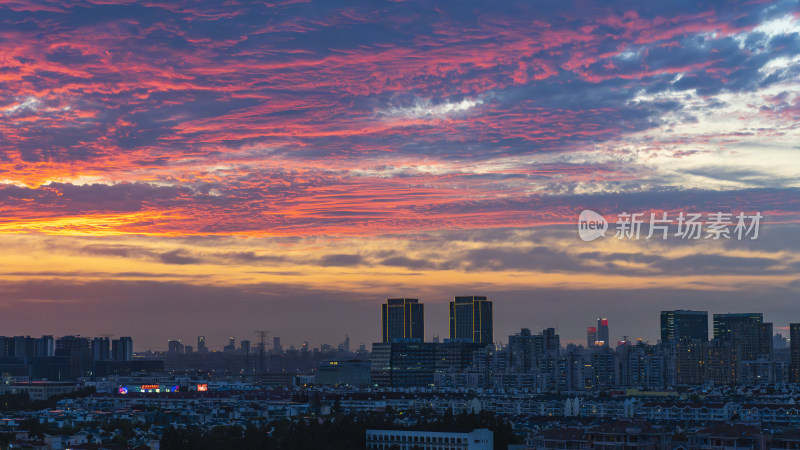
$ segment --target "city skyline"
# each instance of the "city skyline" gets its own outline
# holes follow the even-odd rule
[[[791,319],[786,326],[773,326],[768,317],[764,318],[763,313],[747,312],[734,313],[730,312],[720,313],[712,311],[681,309],[657,312],[654,322],[661,325],[651,332],[655,337],[651,338],[631,334],[626,332],[624,325],[615,326],[613,319],[597,318],[597,323],[604,322],[609,331],[609,341],[604,345],[613,348],[626,337],[628,343],[640,340],[652,344],[663,342],[665,313],[675,314],[676,318],[683,316],[695,317],[700,314],[706,318],[706,333],[692,334],[696,338],[704,334],[706,341],[715,339],[713,327],[714,320],[718,317],[729,316],[759,316],[759,322],[770,326],[770,338],[778,334],[787,339],[790,337],[790,326],[796,319]],[[255,352],[258,344],[258,331],[253,331],[251,335],[231,333],[221,335],[219,339],[214,338],[209,343],[207,335],[185,336],[173,336],[167,339],[161,344],[139,343],[139,339],[134,339],[133,349],[141,353],[148,350],[159,351],[167,351],[169,342],[175,341],[190,347],[196,352],[209,351],[221,351],[233,340],[238,348],[242,341],[247,341],[250,349]],[[346,339],[350,339],[352,351],[362,344],[368,347],[374,343],[386,342],[381,331],[374,339],[362,341],[353,340],[348,337],[352,334],[343,330],[341,336],[319,341],[300,340],[296,342],[286,340],[284,336],[277,335],[271,331],[267,331],[266,351],[272,351],[274,344],[274,339],[278,339],[282,350],[293,349],[300,351],[306,343],[311,348],[318,348],[324,345],[329,345],[335,348]],[[561,337],[561,343],[563,347],[569,344],[578,345],[588,348],[585,332],[582,336],[565,335],[557,326],[544,324],[527,324],[506,334],[495,335],[493,342],[505,345],[509,342],[508,338],[518,333],[520,329],[538,332],[553,328]],[[34,337],[38,336],[51,337],[71,336],[90,338],[104,337],[111,340],[115,339],[116,334],[92,333],[73,333],[59,334],[49,333],[25,333],[19,334],[7,333],[8,336]],[[425,330],[424,342],[437,342],[434,337],[445,335],[434,331]],[[591,326],[582,329],[595,329],[597,342],[601,342],[597,328],[590,319]],[[403,299],[415,300],[424,305],[420,299]],[[202,337],[203,343],[202,347],[199,343]],[[399,338],[400,340],[417,338]],[[381,316],[379,323],[383,321]],[[485,296],[475,296],[481,298]]]
[[[800,4],[797,0],[710,2],[594,2],[577,0],[548,4],[482,2],[436,5],[425,2],[280,2],[273,4],[238,1],[110,2],[93,0],[49,2],[22,0],[0,4],[0,249],[0,330],[8,334],[107,332],[135,336],[140,345],[157,346],[174,337],[205,335],[215,343],[233,334],[254,338],[253,330],[271,330],[287,342],[338,342],[346,332],[354,342],[371,342],[380,335],[379,306],[387,298],[417,297],[426,303],[426,338],[449,335],[448,304],[455,295],[482,295],[494,300],[493,335],[503,338],[525,327],[555,327],[570,341],[586,342],[585,330],[598,318],[610,318],[612,343],[624,334],[655,341],[659,335],[658,311],[678,308],[724,312],[749,310],[754,301],[778,331],[793,321],[800,292],[800,176],[797,166],[800,119]],[[666,214],[672,219],[698,213],[705,221],[744,214],[761,217],[759,231],[743,238],[681,237],[675,228],[648,240],[649,222]],[[585,210],[608,221],[607,234],[583,241],[577,223]],[[646,222],[639,239],[613,230],[634,214]]]

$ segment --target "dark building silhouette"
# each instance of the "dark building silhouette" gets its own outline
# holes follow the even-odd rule
[[[382,387],[402,388],[409,387],[433,386],[437,357],[437,344],[418,341],[402,342],[396,341],[394,342],[373,344],[373,349],[371,359],[371,379],[373,384]]]
[[[790,382],[795,383],[800,383],[800,323],[792,323],[790,326],[790,375],[789,373]]]
[[[100,361],[95,361],[95,376],[99,377],[116,376],[128,376],[134,373],[156,373],[164,371],[165,360],[153,359],[143,359],[139,360]]]
[[[315,376],[315,384],[322,385],[333,385],[366,386],[370,385],[370,379],[371,365],[369,361],[355,360],[347,360],[345,361],[324,361],[320,363]]]
[[[129,361],[133,359],[133,346],[131,337],[122,337],[119,339],[112,341],[111,346],[112,360],[119,361]]]
[[[91,376],[93,365],[92,341],[88,338],[77,336],[64,336],[55,341],[55,352],[56,356],[69,357],[70,375],[63,378],[75,379],[79,377]]]
[[[36,357],[50,357],[55,356],[55,340],[52,335],[45,335],[38,339],[37,338],[36,347]]]
[[[596,346],[597,338],[597,328],[595,327],[587,327],[587,348],[591,349],[595,347]]]
[[[108,337],[96,337],[92,339],[92,345],[93,361],[105,361],[111,359],[111,344]]]
[[[507,352],[509,360],[509,368],[513,371],[526,373],[531,371],[534,366],[541,366],[544,361],[548,358],[555,358],[559,356],[560,344],[560,337],[555,333],[555,328],[547,328],[540,334],[532,334],[529,329],[523,328],[519,333],[509,336],[508,341]]]
[[[676,310],[671,311],[662,311],[660,316],[661,328],[661,338],[662,342],[689,341],[697,340],[703,342],[708,341],[708,311]]]
[[[730,343],[737,347],[738,361],[748,361],[763,357],[768,358],[772,352],[772,324],[764,324],[762,313],[728,313],[726,314],[714,314],[713,318],[714,322],[714,339]]]
[[[386,303],[382,305],[382,342],[391,342],[400,339],[415,339],[424,340],[424,313],[423,304],[419,303],[418,299],[404,298],[396,298],[392,299],[387,299]]]
[[[486,296],[457,296],[453,302],[450,302],[450,339],[455,339],[468,342],[473,342],[483,344],[491,344],[494,342],[493,337],[493,323],[492,302],[488,300]]]
[[[178,354],[184,354],[185,352],[184,345],[179,341],[181,340],[172,340],[168,341],[168,351],[169,353]]]
[[[608,320],[607,318],[597,318],[597,345],[601,345],[605,347],[610,347],[610,342]]]
[[[197,351],[202,353],[207,351],[206,343],[206,339],[205,336],[198,336],[197,341]]]

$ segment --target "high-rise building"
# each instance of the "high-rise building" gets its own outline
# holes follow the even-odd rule
[[[400,339],[415,339],[424,340],[424,313],[423,304],[419,303],[418,299],[404,298],[396,298],[392,299],[387,299],[386,303],[382,305],[382,342],[391,342]]]
[[[14,356],[19,357],[17,358],[24,357],[35,356],[36,350],[36,339],[29,336],[14,336]]]
[[[207,351],[206,343],[206,339],[205,336],[198,336],[197,341],[197,351],[201,353]]]
[[[596,345],[598,345],[606,347],[610,347],[608,320],[607,318],[597,318],[597,341]]]
[[[761,323],[761,333],[759,339],[759,355],[764,358],[768,360],[772,359],[774,346],[773,323]]]
[[[714,314],[713,318],[714,324],[714,339],[731,343],[737,347],[738,361],[750,361],[761,357],[768,358],[772,352],[772,325],[763,323],[763,313],[729,313],[727,314]]]
[[[697,340],[703,342],[708,341],[708,311],[674,310],[671,311],[662,311],[660,316],[661,326],[661,338],[662,342],[690,341]]]
[[[789,381],[792,383],[800,383],[800,323],[792,323],[790,326],[789,338],[790,350],[790,366]]]
[[[587,327],[587,349],[591,349],[595,347],[597,342],[597,328],[595,327]]]
[[[133,346],[131,337],[120,337],[120,339],[114,340],[111,342],[111,346],[112,360],[119,361],[129,361],[133,360]]]
[[[604,346],[591,354],[592,383],[592,387],[596,389],[604,389],[614,386],[615,368],[616,353],[610,348]]]
[[[552,354],[558,356],[561,348],[560,343],[560,336],[556,332],[555,328],[546,328],[541,332],[542,340],[542,353]]]
[[[714,339],[725,340],[730,340],[739,332],[746,331],[760,334],[760,328],[763,321],[763,313],[728,313],[724,314],[713,314],[713,333]]]
[[[184,352],[184,345],[179,341],[181,340],[169,340],[168,343],[168,352],[171,353],[183,354]]]
[[[551,359],[555,365],[555,358],[559,357],[560,343],[560,336],[555,334],[555,328],[548,328],[543,330],[541,334],[532,334],[529,329],[523,328],[519,333],[509,336],[506,352],[509,359],[508,364],[509,369],[513,372],[529,373],[535,365],[542,369]]]
[[[36,356],[42,357],[45,356],[55,356],[55,341],[52,335],[45,335],[36,340]]]
[[[230,336],[229,340],[229,344],[223,347],[223,351],[226,352],[231,352],[236,350],[235,343],[235,338]]]
[[[508,342],[507,351],[509,359],[509,368],[514,372],[521,372],[526,373],[531,371],[534,363],[534,352],[533,335],[529,329],[524,328],[518,333],[508,337]]]
[[[453,302],[450,302],[450,339],[456,339],[468,342],[474,342],[488,345],[493,343],[493,323],[492,302],[488,300],[486,296],[457,296]]]
[[[280,337],[274,337],[273,340],[273,353],[278,354],[284,353],[283,352]]]
[[[240,347],[241,351],[245,354],[249,354],[250,352],[250,348],[251,344],[249,340],[241,340],[240,343]]]
[[[92,341],[93,361],[105,361],[110,359],[111,355],[111,347],[110,342],[108,337],[95,337]]]
[[[64,336],[55,341],[55,356],[69,357],[70,378],[74,379],[79,377],[91,375],[93,363],[92,358],[91,339],[79,336]]]

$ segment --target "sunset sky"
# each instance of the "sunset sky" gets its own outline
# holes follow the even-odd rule
[[[658,338],[658,311],[678,308],[728,312],[763,312],[779,333],[800,314],[800,1],[754,1],[364,2],[122,1],[0,1],[0,335],[133,335],[136,350],[164,349],[169,338],[192,344],[204,334],[213,350],[230,337],[255,340],[254,330],[271,330],[286,345],[339,343],[348,333],[354,345],[380,339],[380,303],[390,297],[416,297],[426,304],[426,337],[447,336],[447,303],[456,295],[486,295],[494,301],[496,341],[524,328],[557,327],[563,341],[585,342],[585,329],[600,316],[609,317],[611,338]],[[599,211],[612,221],[621,212],[761,212],[759,239],[617,240],[612,235],[588,243],[578,239],[577,218],[583,209]]]

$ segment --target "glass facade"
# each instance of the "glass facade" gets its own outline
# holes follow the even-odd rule
[[[493,344],[493,327],[492,304],[485,296],[457,296],[454,301],[450,303],[450,339],[455,339],[470,342],[485,344]]]
[[[661,342],[680,341],[686,342],[696,340],[703,342],[708,340],[708,311],[673,310],[673,311],[661,311]]]
[[[387,299],[386,303],[382,305],[382,342],[392,342],[398,340],[413,339],[424,340],[424,313],[423,304],[419,303],[418,299],[404,298],[397,298],[393,299]]]

